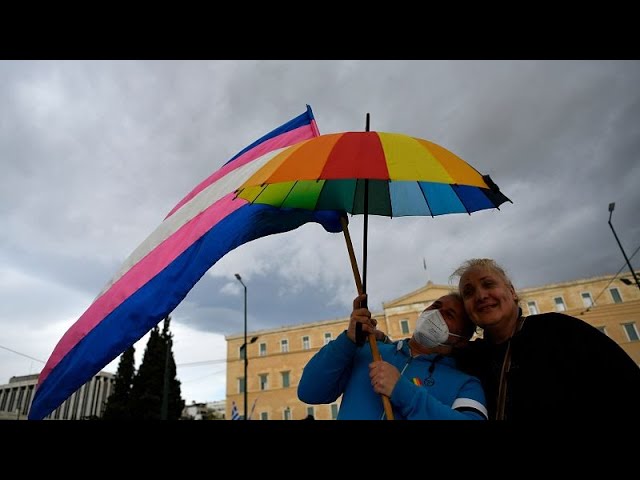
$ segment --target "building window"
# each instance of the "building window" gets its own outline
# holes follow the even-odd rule
[[[31,399],[34,388],[34,385],[30,385],[27,387],[26,398],[25,403],[23,411],[23,414],[28,415],[31,404]],[[69,399],[69,403],[71,403]]]
[[[21,387],[19,390],[17,402],[16,406],[16,410],[18,414],[18,418],[19,417],[22,404],[23,397],[24,395],[25,387]]]
[[[331,416],[333,420],[337,419],[338,413],[338,405],[336,404],[331,404]]]
[[[527,302],[528,310],[530,315],[534,315],[539,314],[539,313],[536,302],[534,301],[529,301]]]
[[[606,335],[608,335],[606,331],[606,327],[604,326],[597,326],[596,328],[602,333]]]
[[[267,390],[268,386],[268,374],[261,374],[259,375],[260,383],[260,390]]]
[[[63,416],[64,419],[69,419],[69,411],[71,403],[71,399],[69,398],[63,403],[64,407]]]
[[[307,416],[310,416],[315,417],[315,410],[313,406],[308,406],[307,409]]]
[[[631,341],[636,341],[640,340],[637,329],[635,323],[636,322],[631,322],[623,324],[622,324],[627,336],[630,342]]]
[[[260,419],[263,420],[268,420],[268,413],[266,412],[261,412],[260,415]]]
[[[614,303],[622,303],[622,299],[619,290],[616,288],[612,288],[609,290]]]
[[[81,395],[79,390],[73,394],[74,399],[73,400],[73,406],[72,410],[71,417],[72,420],[79,419],[79,403]]]
[[[584,307],[588,308],[594,305],[593,300],[590,293],[588,292],[582,292],[581,295],[584,306]]]
[[[245,392],[245,379],[243,378],[238,378],[238,393],[241,394]]]
[[[554,298],[555,308],[556,312],[562,312],[566,311],[566,306],[562,297],[556,297]]]
[[[283,419],[286,420],[291,420],[291,409],[288,407],[286,407],[283,412]]]
[[[324,345],[328,344],[332,339],[332,335],[330,332],[326,332],[325,334],[324,332]]]
[[[266,356],[267,352],[267,347],[266,343],[260,343],[259,346],[259,356]]]
[[[239,359],[244,360],[245,356],[245,352],[246,350],[245,345],[241,345],[239,348],[239,353],[238,351]]]
[[[303,350],[309,350],[310,348],[310,340],[309,336],[305,336],[303,337],[302,338]]]
[[[6,410],[9,412],[13,412],[14,408],[15,400],[17,389],[18,388],[12,388],[11,391],[8,409]]]
[[[88,415],[89,397],[90,383],[86,383],[84,386],[82,404],[81,414],[80,419],[84,419]]]
[[[282,387],[284,388],[288,388],[290,385],[290,372],[288,371],[283,371],[285,372],[281,372],[282,378]]]
[[[286,339],[282,339],[281,342],[281,351],[282,353],[286,353],[289,351],[289,347],[288,340]]]
[[[404,319],[400,321],[401,333],[404,334],[409,334],[409,324],[408,320]]]

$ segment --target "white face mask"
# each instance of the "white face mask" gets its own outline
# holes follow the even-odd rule
[[[414,336],[417,342],[426,347],[431,348],[441,345],[446,345],[449,335],[462,338],[464,337],[449,332],[448,326],[439,310],[425,310],[418,318],[416,324],[416,328],[414,332]]]

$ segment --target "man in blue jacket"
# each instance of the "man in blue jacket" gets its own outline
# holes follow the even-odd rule
[[[343,396],[337,419],[352,420],[374,420],[386,418],[380,394],[390,398],[395,419],[439,420],[452,419],[487,419],[484,393],[478,379],[459,370],[451,353],[455,349],[464,347],[476,328],[465,312],[462,300],[456,292],[440,298],[422,312],[416,323],[416,328],[411,338],[392,343],[382,342],[387,337],[376,329],[376,320],[371,318],[370,310],[360,307],[367,294],[356,297],[348,329],[316,353],[305,367],[298,388],[298,399],[308,404],[328,404]],[[356,326],[360,322],[365,334],[373,332],[379,340],[378,347],[382,360],[374,362],[369,343],[359,348],[356,344]]]

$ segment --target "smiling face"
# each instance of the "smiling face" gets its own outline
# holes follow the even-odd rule
[[[509,335],[518,317],[517,295],[511,283],[499,272],[487,267],[476,266],[469,269],[460,277],[459,290],[464,302],[465,309],[475,324],[491,332]]]

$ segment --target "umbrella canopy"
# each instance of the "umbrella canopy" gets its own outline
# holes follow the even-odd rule
[[[403,216],[439,215],[455,213],[468,213],[497,207],[508,200],[487,175],[483,176],[469,164],[448,150],[430,141],[397,133],[366,131],[325,134],[284,149],[269,160],[237,189],[237,196],[252,202],[281,207],[291,207],[315,210],[341,210],[354,214],[367,213],[392,217]],[[364,200],[365,180],[368,184],[368,206],[365,210]]]

